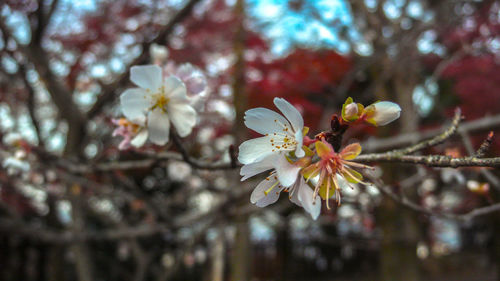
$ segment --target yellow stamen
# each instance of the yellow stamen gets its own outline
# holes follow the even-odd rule
[[[166,105],[169,103],[170,99],[166,97],[163,93],[158,93],[160,94],[155,95],[154,100],[155,98],[155,104],[153,105],[153,109],[158,108],[162,109],[165,113],[166,109]]]
[[[327,185],[326,189],[327,187],[326,194],[326,205],[328,210],[330,210],[329,201],[329,195],[330,183],[330,179],[327,178]]]
[[[271,190],[279,184],[279,181],[276,181],[269,189],[264,192],[265,195],[267,196]]]

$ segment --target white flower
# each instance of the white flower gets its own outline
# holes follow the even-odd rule
[[[309,185],[307,184],[302,176],[298,175],[293,185],[287,188],[282,185],[281,184],[278,179],[274,170],[268,177],[259,183],[252,193],[250,199],[251,203],[255,204],[259,207],[265,207],[276,202],[279,198],[282,191],[288,191],[289,197],[290,200],[297,205],[304,208],[309,213],[313,219],[317,219],[321,210],[321,200],[318,196],[313,200],[313,191]]]
[[[305,153],[302,148],[304,123],[302,117],[296,108],[282,98],[275,98],[274,103],[284,116],[265,108],[256,108],[246,111],[245,116],[245,125],[249,128],[265,136],[243,142],[239,147],[239,153],[238,160],[243,164],[248,164],[257,162],[272,154],[286,154],[293,151],[297,157],[303,157]]]
[[[121,96],[120,100],[123,113],[128,120],[136,120],[146,116],[149,138],[154,144],[163,145],[167,143],[169,138],[170,121],[182,138],[190,134],[196,122],[196,112],[192,107],[187,96],[185,84],[175,76],[171,76],[163,80],[161,67],[154,65],[146,65],[144,66],[133,66],[130,70],[130,79],[139,87],[126,90]]]
[[[120,150],[128,149],[131,145],[135,147],[139,147],[143,146],[146,141],[148,137],[148,132],[145,126],[145,118],[137,119],[132,122],[124,118],[118,119],[112,119],[113,124],[118,126],[113,132],[112,136],[122,136],[123,138],[119,145]]]
[[[243,176],[242,180],[245,180],[255,175],[271,169],[276,166],[277,168],[271,172],[269,176],[256,186],[251,195],[250,201],[260,207],[264,207],[276,202],[279,198],[281,191],[288,191],[290,200],[299,206],[303,207],[315,219],[318,217],[321,209],[321,199],[318,197],[313,200],[313,191],[303,178],[299,173],[302,168],[300,165],[290,163],[284,155],[278,154],[272,154],[258,162],[244,165],[239,173]]]
[[[367,122],[371,123],[377,126],[382,126],[392,122],[400,117],[401,108],[398,104],[391,102],[385,101],[381,101],[383,102],[378,102],[371,105],[364,110],[369,113],[367,113]]]

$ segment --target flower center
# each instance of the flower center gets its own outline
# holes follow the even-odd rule
[[[137,133],[140,128],[140,126],[136,124],[131,122],[128,120],[124,118],[120,118],[118,121],[118,125],[126,128],[132,132],[135,133]]]
[[[165,113],[166,109],[166,105],[169,103],[170,99],[165,96],[163,92],[163,87],[161,93],[156,94],[153,99],[154,100],[154,104],[152,108],[152,109],[159,108],[163,110]]]

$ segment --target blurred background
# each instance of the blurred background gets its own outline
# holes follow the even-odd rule
[[[441,131],[458,105],[462,110],[466,129],[446,143],[424,151],[457,157],[472,154],[490,131],[499,131],[500,119],[500,1],[336,0],[6,0],[0,2],[0,159],[0,281],[61,280],[208,280],[212,281],[317,280],[500,280],[500,213],[463,221],[425,215],[409,210],[367,185],[343,191],[342,205],[326,211],[316,221],[283,196],[275,205],[260,210],[249,202],[249,193],[261,178],[240,182],[238,170],[199,170],[181,161],[152,159],[144,156],[176,151],[175,146],[157,147],[150,144],[138,150],[119,151],[112,119],[120,117],[119,95],[131,85],[128,71],[131,65],[155,63],[172,70],[188,69],[205,88],[194,97],[199,116],[194,132],[183,141],[189,154],[208,163],[229,163],[232,148],[256,134],[244,128],[242,116],[247,108],[260,107],[274,108],[273,97],[284,97],[301,111],[312,135],[328,129],[331,115],[339,112],[347,96],[366,105],[381,99],[399,103],[403,109],[401,119],[384,128],[356,127],[345,133],[345,142],[361,141],[365,152],[381,152],[407,145]],[[434,210],[460,214],[500,201],[500,171],[485,168],[437,169],[411,165],[385,164],[377,166],[377,172],[393,189],[419,205]],[[496,139],[487,155],[500,155],[500,141]],[[109,162],[126,164],[114,166],[97,166]]]

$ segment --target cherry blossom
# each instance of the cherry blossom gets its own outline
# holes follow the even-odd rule
[[[264,172],[273,168],[275,162],[281,162],[278,166],[280,167],[282,177],[286,183],[281,182],[278,176],[278,170],[274,169],[266,178],[257,185],[251,195],[250,201],[260,207],[264,207],[274,203],[278,200],[282,191],[288,192],[290,200],[297,205],[304,208],[311,216],[314,220],[318,217],[321,209],[321,202],[320,197],[313,199],[313,190],[300,174],[300,170],[311,162],[311,157],[303,157],[292,164],[284,155],[271,155],[258,162],[249,164],[243,166],[240,173],[243,176],[242,181],[257,174]]]
[[[337,177],[343,177],[347,183],[360,183],[367,184],[362,181],[363,177],[361,174],[350,167],[367,168],[371,168],[371,167],[350,161],[356,157],[361,153],[361,147],[358,142],[351,144],[344,148],[340,153],[336,153],[331,145],[323,140],[315,143],[316,154],[321,158],[318,162],[310,165],[302,170],[303,175],[307,181],[314,179],[316,183],[313,197],[316,198],[317,194],[327,201],[327,206],[329,209],[328,200],[331,196],[336,195],[336,200],[340,205],[340,185]]]
[[[185,84],[178,78],[174,76],[170,76],[164,79],[162,77],[162,71],[160,67],[156,65],[145,65],[143,66],[133,66],[130,71],[130,79],[139,87],[126,90],[121,96],[120,100],[123,113],[128,120],[134,120],[146,117],[146,125],[150,140],[157,145],[163,145],[167,143],[169,139],[170,121],[182,138],[190,134],[196,122],[197,115],[188,98]]]
[[[302,148],[303,142],[304,124],[303,119],[299,112],[295,107],[285,100],[281,98],[275,98],[274,103],[283,115],[277,113],[266,108],[257,108],[251,109],[245,112],[245,125],[249,128],[265,136],[243,142],[239,147],[239,154],[238,159],[241,163],[246,164],[257,162],[273,154],[281,154],[285,155],[293,152],[296,157],[302,157],[306,154]]]
[[[119,150],[124,150],[130,148],[130,146],[139,147],[143,146],[147,140],[148,136],[148,130],[144,127],[145,123],[145,119],[138,119],[134,122],[128,120],[124,118],[118,119],[112,119],[113,124],[118,126],[113,132],[112,136],[122,136],[123,138],[119,145]]]

